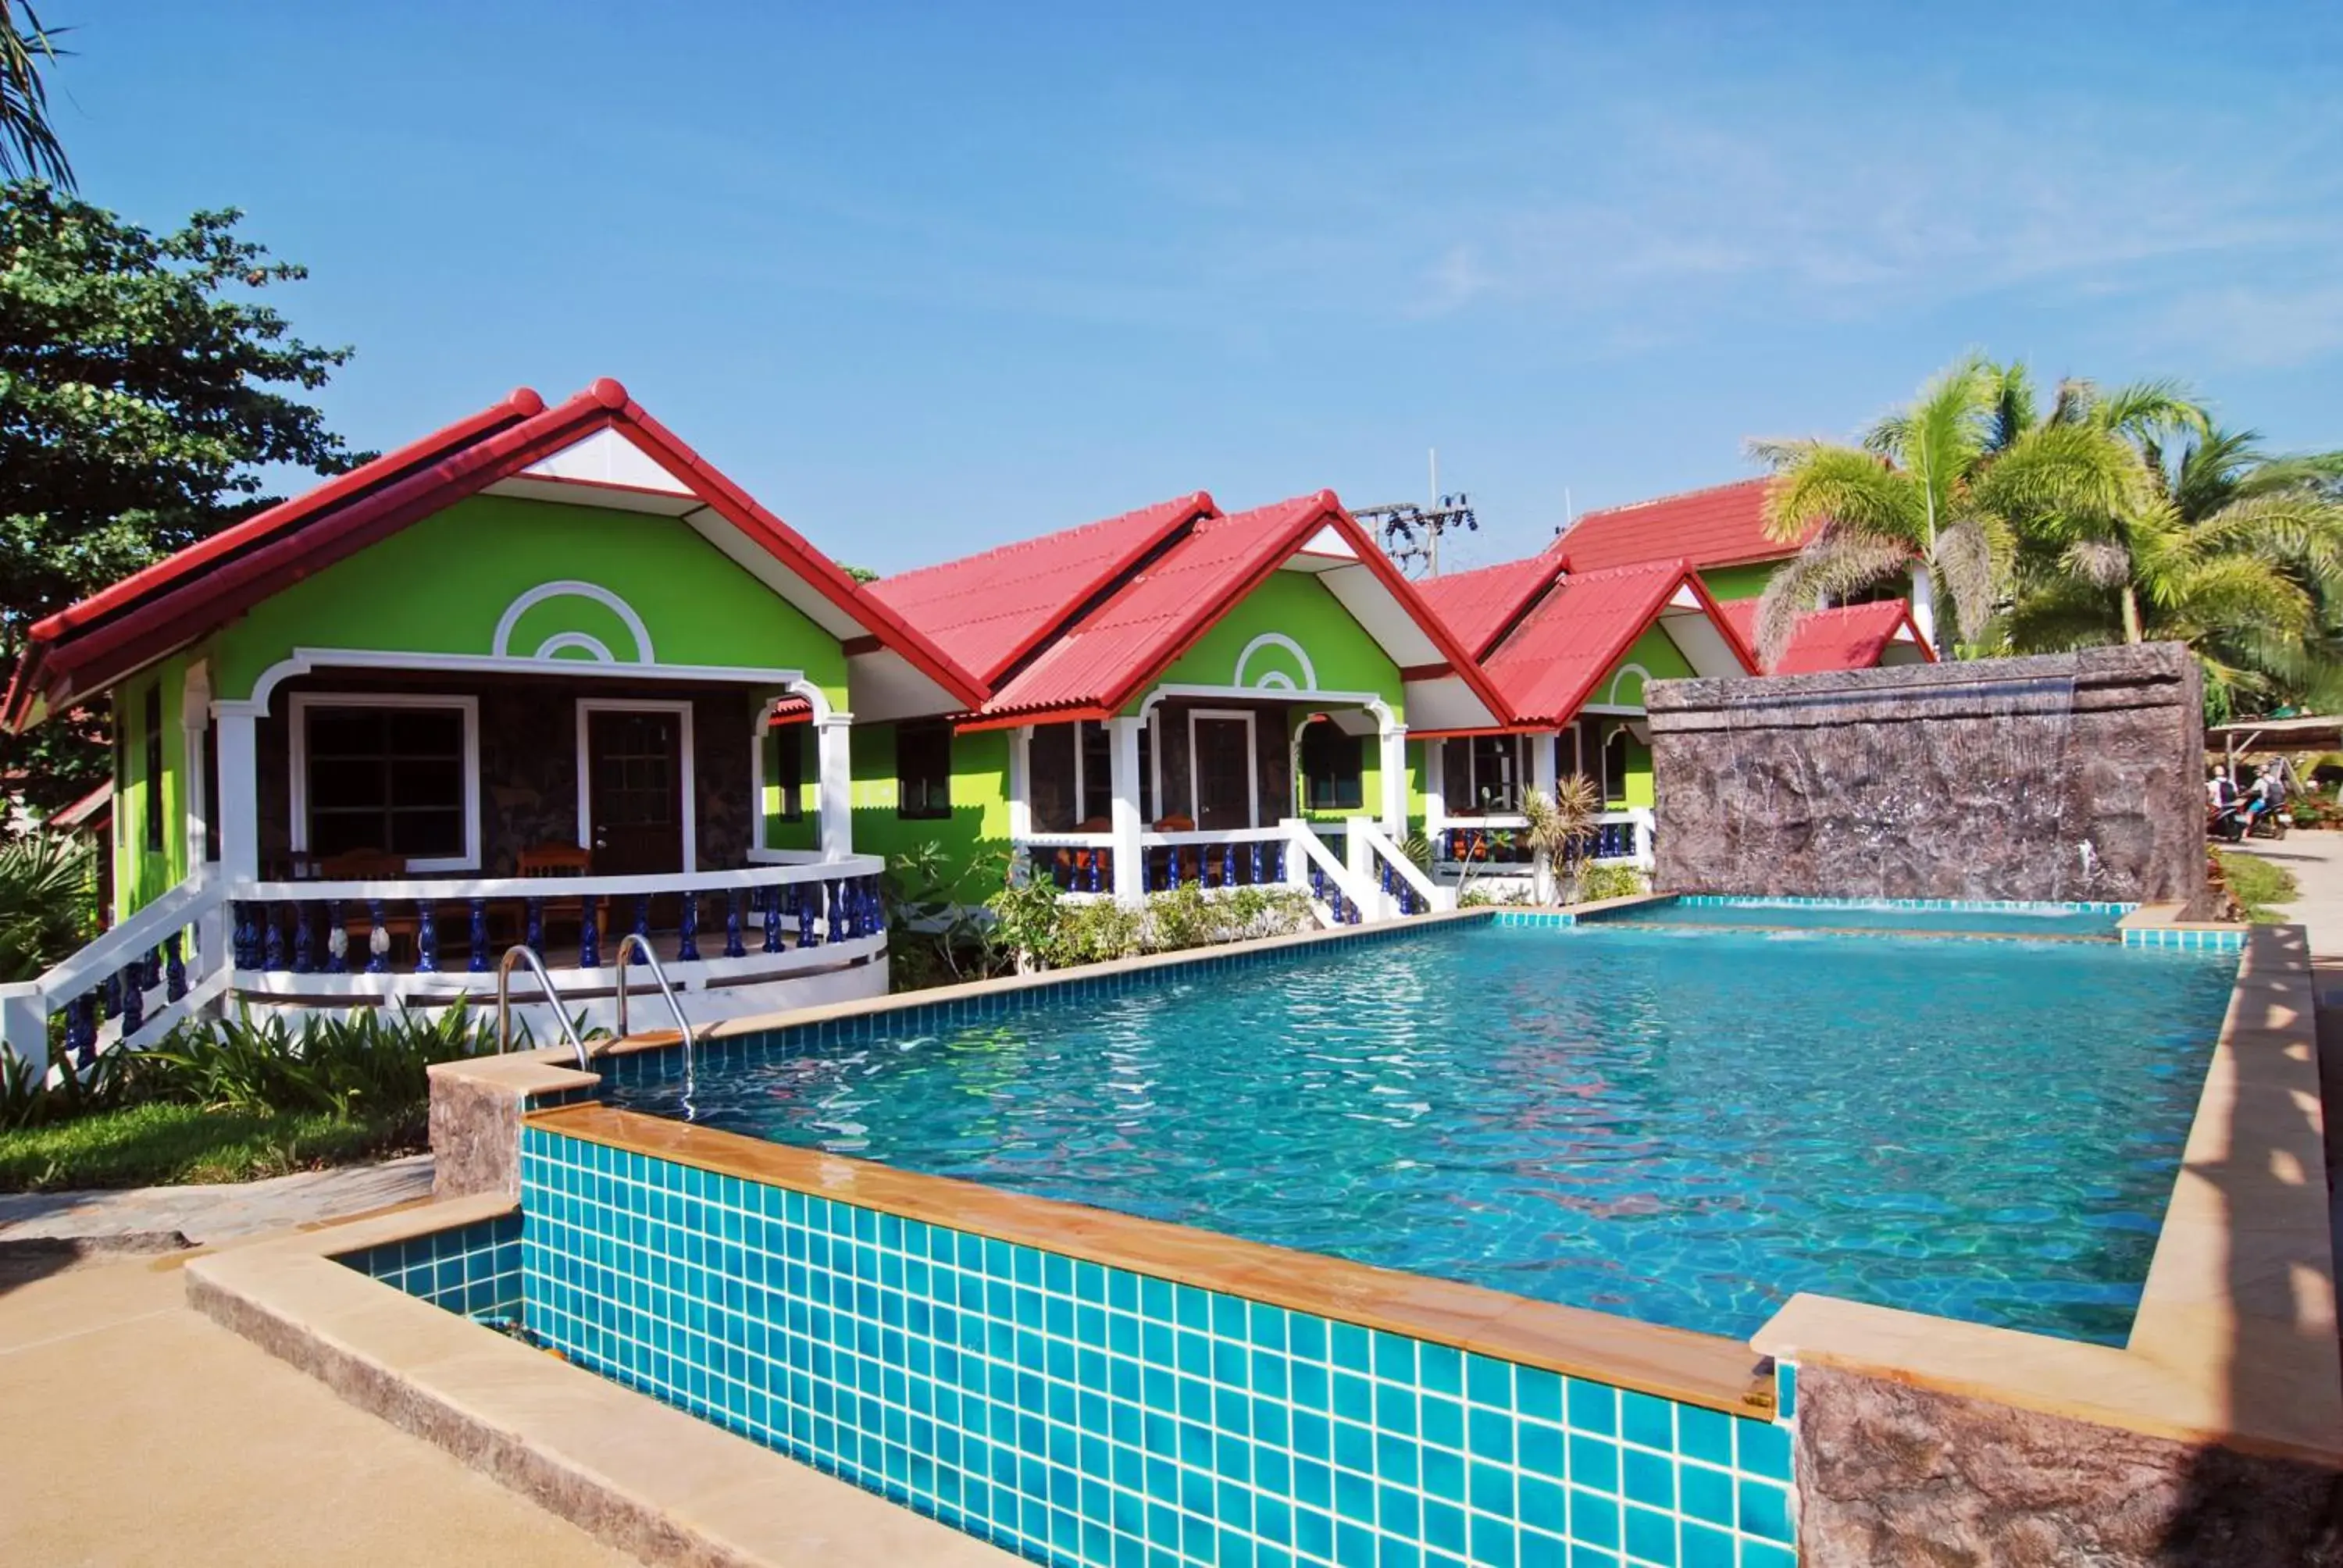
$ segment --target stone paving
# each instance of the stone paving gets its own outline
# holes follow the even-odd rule
[[[248,1183],[173,1186],[126,1190],[0,1194],[0,1249],[11,1242],[40,1241],[97,1241],[182,1236],[189,1245],[213,1245],[297,1225],[366,1212],[430,1196],[433,1167],[430,1155],[418,1155],[377,1164],[307,1171]]]

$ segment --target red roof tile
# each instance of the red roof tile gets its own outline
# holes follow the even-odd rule
[[[1561,570],[1559,558],[1542,556],[1471,570],[1417,580],[1414,586],[1421,597],[1472,656],[1482,658]]]
[[[1787,675],[1875,668],[1900,629],[1910,628],[1912,643],[1931,661],[1936,656],[1912,619],[1907,601],[1900,598],[1810,612],[1800,619],[1779,665],[1766,673]],[[1743,640],[1755,648],[1757,599],[1731,600],[1721,608]]]
[[[279,504],[124,579],[32,627],[0,712],[11,729],[25,726],[41,699],[55,711],[320,568],[602,429],[623,428],[628,439],[713,512],[959,700],[976,701],[981,686],[882,604],[860,594],[845,572],[693,451],[633,400],[620,383],[606,377],[556,407],[525,387],[479,413]]]
[[[1554,542],[1545,553],[1560,557],[1574,573],[1654,561],[1682,559],[1697,570],[1786,558],[1799,547],[1773,540],[1765,530],[1763,514],[1768,479],[1760,477],[1586,513]]]
[[[1591,697],[1597,683],[1666,608],[1681,588],[1688,587],[1723,624],[1726,622],[1685,561],[1669,560],[1569,575],[1534,608],[1484,662],[1509,707],[1511,722],[1556,726],[1568,721]],[[1735,631],[1727,634],[1745,663],[1749,658]]]
[[[1201,491],[1105,519],[877,580],[862,589],[930,636],[951,658],[988,684],[997,681],[1082,606],[1190,521],[1221,515],[1209,495]]]

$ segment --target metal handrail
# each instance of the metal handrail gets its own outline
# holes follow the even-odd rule
[[[500,959],[497,973],[498,993],[498,1032],[500,1053],[510,1050],[509,973],[516,961],[526,963],[537,979],[563,1036],[576,1050],[579,1070],[590,1070],[588,1048],[565,1012],[559,997],[538,955],[526,944],[517,944],[508,949]],[[623,991],[620,1005],[623,1019]]]
[[[682,1044],[684,1069],[683,1092],[688,1108],[695,1088],[693,1029],[648,938],[640,931],[630,931],[622,936],[610,960],[617,974],[616,995],[618,1037],[622,1040],[628,1037],[628,953],[631,948],[639,952],[677,1023]]]

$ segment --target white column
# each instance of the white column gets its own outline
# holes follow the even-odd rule
[[[1382,818],[1385,830],[1395,839],[1404,837],[1407,830],[1408,810],[1408,773],[1406,759],[1406,726],[1394,724],[1384,729],[1381,736]]]
[[[1425,796],[1426,836],[1436,845],[1445,824],[1444,780],[1444,740],[1428,738],[1423,742],[1425,763],[1424,792]]]
[[[852,778],[850,744],[851,714],[833,713],[815,719],[819,788],[819,842],[825,860],[840,860],[852,853]]]
[[[200,662],[188,670],[184,685],[181,712],[181,780],[186,859],[191,878],[201,879],[210,873],[205,856],[207,820],[216,805],[206,798],[204,738],[210,723],[210,697],[207,667]]]
[[[1140,840],[1142,826],[1140,806],[1139,740],[1142,721],[1139,719],[1116,717],[1109,721],[1111,774],[1113,894],[1120,902],[1135,903],[1144,899],[1143,868]]]
[[[1937,650],[1933,581],[1930,571],[1925,565],[1915,568],[1912,573],[1910,607],[1914,622],[1932,652]]]
[[[1032,726],[1020,726],[1010,731],[1009,744],[1008,817],[1010,836],[1013,843],[1029,838],[1031,831],[1031,772],[1030,751]]]
[[[259,873],[259,845],[256,782],[256,717],[249,711],[216,711],[219,799],[216,804],[221,845],[221,874],[231,883],[257,879]]]
[[[1552,799],[1557,785],[1557,769],[1556,761],[1557,736],[1551,734],[1536,734],[1523,738],[1523,743],[1531,754],[1531,785]]]

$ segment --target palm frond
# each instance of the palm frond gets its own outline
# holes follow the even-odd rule
[[[1803,616],[1825,604],[1870,589],[1909,570],[1916,558],[1909,545],[1834,524],[1826,527],[1793,559],[1776,571],[1759,601],[1755,627],[1761,666],[1769,670],[1778,665]]]
[[[56,63],[60,53],[54,41],[58,31],[44,26],[29,0],[0,0],[0,174],[45,177],[68,191],[75,186],[72,169],[51,123],[44,71]]]
[[[2077,578],[2097,588],[2116,588],[2133,575],[2130,550],[2119,540],[2086,538],[2074,541],[2060,553],[2061,568]]]
[[[2007,549],[2005,534],[1989,515],[1971,513],[1961,517],[1938,531],[1929,560],[1942,598],[1950,600],[1954,622],[1964,643],[1978,642],[1993,613],[1999,586],[2006,575]]]
[[[2136,382],[2096,396],[2089,408],[2089,421],[2101,429],[2137,441],[2159,440],[2172,434],[2207,435],[2212,427],[2208,411],[2190,396],[2184,383],[2171,377]]]
[[[1767,489],[1765,523],[1771,538],[1787,544],[1804,540],[1819,525],[1835,524],[1850,531],[1892,539],[1916,548],[1926,537],[1926,520],[1910,478],[1888,468],[1870,454],[1843,447],[1815,445],[1802,454],[1799,460],[1780,472]]]

